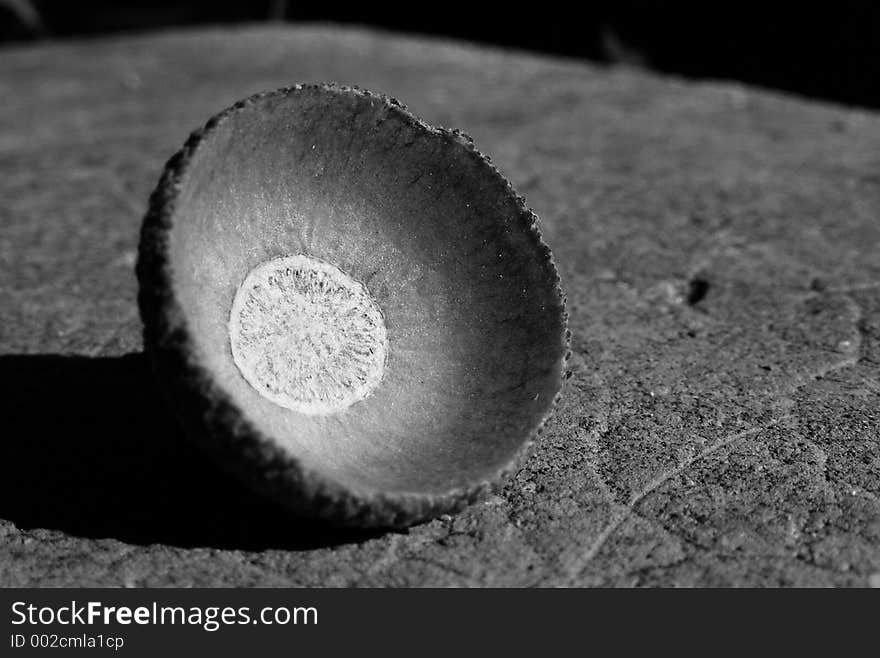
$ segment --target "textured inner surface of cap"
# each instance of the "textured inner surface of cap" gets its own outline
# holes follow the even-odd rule
[[[303,254],[270,259],[251,270],[238,290],[230,313],[229,328],[231,349],[235,363],[244,378],[263,396],[282,407],[307,414],[331,414],[345,409],[368,396],[382,379],[388,347],[387,334],[381,310],[364,285],[331,264]]]
[[[200,144],[188,164],[175,203],[170,248],[175,289],[200,362],[256,431],[305,467],[351,489],[365,492],[441,493],[493,478],[513,457],[550,407],[561,376],[563,318],[555,273],[502,179],[458,138],[420,126],[393,105],[359,93],[305,87],[294,92],[261,97],[225,117]],[[375,301],[360,306],[367,315],[356,322],[344,310],[349,295]],[[288,267],[284,259],[305,253],[312,271]],[[349,318],[347,332],[337,333],[335,313]],[[367,342],[342,348],[356,334]]]

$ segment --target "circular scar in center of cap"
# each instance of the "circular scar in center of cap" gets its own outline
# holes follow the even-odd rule
[[[334,265],[314,257],[298,254],[271,259],[258,265],[250,271],[236,293],[229,318],[229,332],[233,360],[246,381],[264,397],[285,408],[311,415],[325,415],[341,411],[369,396],[383,378],[388,350],[387,334],[383,313],[365,286]]]

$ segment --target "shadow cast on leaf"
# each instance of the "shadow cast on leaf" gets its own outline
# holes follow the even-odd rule
[[[0,355],[0,397],[3,401],[3,437],[0,441],[0,516],[23,528],[48,528],[87,538],[111,538],[130,543],[249,550],[279,549],[305,550],[359,541],[378,536],[377,532],[338,529],[324,524],[292,518],[288,511],[261,498],[218,468],[186,440],[158,394],[145,354],[130,354],[120,357],[92,357],[49,355]]]

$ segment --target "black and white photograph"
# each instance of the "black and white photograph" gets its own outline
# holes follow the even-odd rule
[[[278,0],[0,0],[0,589],[16,590],[3,650],[46,648],[40,626],[72,620],[58,647],[132,648],[121,609],[103,607],[81,589],[150,590],[280,588],[292,607],[311,589],[880,589],[880,4],[873,2],[778,3],[613,1],[531,6],[356,5]],[[309,624],[315,607],[272,608],[271,621],[235,609],[255,639],[264,625]],[[27,596],[63,589],[69,609],[33,607]],[[163,624],[162,594],[150,608],[129,607],[126,618]]]

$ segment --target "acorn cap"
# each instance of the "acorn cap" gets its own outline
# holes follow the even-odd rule
[[[188,435],[227,468],[264,493],[299,513],[346,525],[399,527],[461,509],[503,479],[523,456],[556,402],[568,353],[564,298],[549,248],[541,240],[535,217],[506,181],[463,133],[429,127],[392,99],[362,90],[332,85],[303,85],[249,97],[214,117],[171,158],[154,193],[142,228],[137,269],[145,342],[164,390]]]

